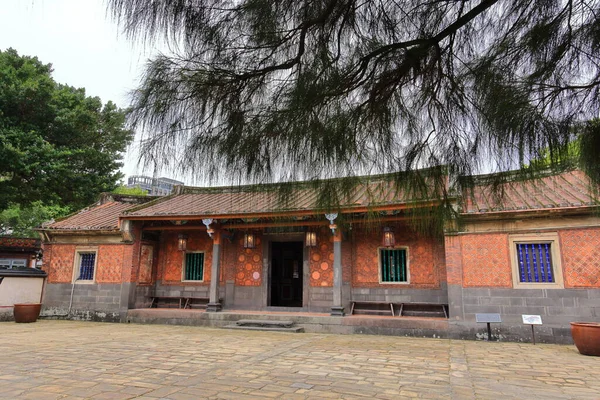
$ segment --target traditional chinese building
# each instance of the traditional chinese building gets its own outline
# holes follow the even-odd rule
[[[414,199],[385,176],[365,178],[335,211],[319,209],[317,195],[308,183],[296,185],[286,201],[268,186],[209,188],[179,187],[173,195],[153,200],[121,196],[105,196],[98,204],[41,229],[45,247],[44,268],[49,274],[44,301],[46,311],[67,317],[120,321],[156,321],[218,326],[251,313],[284,313],[313,330],[473,338],[486,329],[474,321],[477,313],[499,313],[503,319],[496,332],[507,339],[518,340],[529,334],[529,327],[522,324],[522,314],[540,314],[545,324],[538,328],[542,341],[569,342],[569,322],[577,320],[600,321],[600,225],[597,203],[587,177],[577,170],[527,181],[511,181],[494,191],[484,177],[478,177],[473,190],[450,197],[457,215],[445,221],[445,232],[438,235],[417,230],[414,218],[436,218],[432,213],[440,206],[437,197]],[[182,308],[171,314],[147,311],[152,306]],[[451,193],[450,186],[441,189]]]

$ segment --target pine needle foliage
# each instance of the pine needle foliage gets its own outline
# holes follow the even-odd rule
[[[334,209],[362,175],[392,172],[398,187],[413,192],[416,199],[441,198],[445,216],[450,211],[448,177],[467,177],[482,171],[503,171],[527,166],[545,150],[550,153],[551,168],[573,136],[573,126],[599,116],[600,60],[600,1],[533,0],[375,0],[367,1],[345,0],[108,0],[109,9],[129,37],[150,44],[164,39],[173,51],[150,59],[139,87],[134,93],[130,123],[146,132],[142,148],[142,158],[205,179],[228,179],[233,182],[256,183],[314,181],[324,208]],[[598,151],[582,154],[583,167],[599,183]],[[455,178],[458,192],[473,181]],[[587,139],[597,149],[598,135],[589,134]],[[281,186],[282,197],[289,192],[289,183]],[[536,173],[531,167],[523,169],[526,174]]]

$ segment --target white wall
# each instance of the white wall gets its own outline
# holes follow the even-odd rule
[[[10,307],[12,312],[13,303],[39,303],[41,299],[42,290],[45,278],[43,277],[5,277],[0,286],[0,308]]]

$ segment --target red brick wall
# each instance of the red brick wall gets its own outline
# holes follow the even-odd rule
[[[334,259],[333,246],[333,236],[331,231],[327,226],[317,230],[317,246],[309,248],[309,265],[310,287],[329,287],[333,286],[333,263]]]
[[[73,278],[73,270],[75,258],[75,254],[78,248],[82,248],[97,247],[97,252],[95,281],[98,283],[120,283],[131,276],[123,273],[124,270],[131,270],[131,259],[130,255],[133,247],[131,244],[103,244],[95,246],[94,244],[79,245],[71,244],[46,244],[44,247],[44,262],[43,269],[48,272],[48,283],[71,283]]]
[[[445,262],[447,281],[448,285],[462,285],[462,236],[445,236]]]
[[[560,246],[562,257],[563,275],[565,287],[574,288],[600,288],[600,228],[590,228],[588,229],[576,229],[559,231]]]
[[[234,281],[235,279],[237,264],[237,251],[236,249],[239,244],[237,236],[231,241],[223,236],[222,239],[221,269],[222,273],[221,272],[222,281]]]
[[[443,245],[433,238],[420,237],[406,229],[396,229],[395,237],[397,247],[408,247],[410,284],[379,284],[379,269],[378,250],[381,246],[381,234],[379,230],[366,231],[355,229],[353,235],[355,246],[354,260],[352,271],[352,283],[354,287],[386,287],[409,288],[439,288],[441,275],[445,275]]]
[[[456,254],[461,253],[463,286],[468,287],[512,287],[512,269],[509,251],[509,234],[504,233],[496,234],[479,234],[465,235],[458,238],[446,238],[447,263],[449,267],[448,276],[449,283],[460,283],[455,273]],[[564,282],[565,288],[600,288],[600,228],[587,228],[585,229],[572,229],[558,230]],[[451,246],[448,241],[455,241]]]
[[[122,273],[124,266],[125,254],[131,250],[131,245],[99,245],[98,247],[96,263],[96,273],[95,280],[99,283],[120,283],[122,278]],[[130,264],[128,268],[132,268]]]
[[[462,253],[463,287],[512,287],[512,276],[509,252],[508,235],[503,233],[497,234],[480,234],[466,235],[462,236]]]
[[[159,268],[157,280],[161,280],[163,284],[182,284],[182,279],[184,256],[184,252],[178,250],[178,232],[173,232],[163,232],[161,248],[158,255],[159,261]],[[211,277],[212,253],[213,242],[206,232],[185,232],[188,236],[187,245],[187,251],[204,251],[204,282],[185,282],[186,285],[208,285]]]
[[[48,244],[44,246],[43,268],[48,274],[48,283],[71,283],[73,276],[73,268],[76,245],[66,244]]]
[[[235,255],[235,284],[238,286],[260,286],[262,283],[262,271],[263,267],[262,262],[262,242],[263,238],[257,234],[255,238],[255,248],[251,249],[246,249],[243,247],[244,243],[244,236],[245,235],[238,233],[231,249]]]

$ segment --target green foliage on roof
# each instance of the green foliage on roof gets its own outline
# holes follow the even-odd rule
[[[126,195],[139,196],[147,196],[147,191],[146,191],[139,186],[140,185],[133,187],[128,187],[124,185],[119,185],[111,192],[114,194]]]

